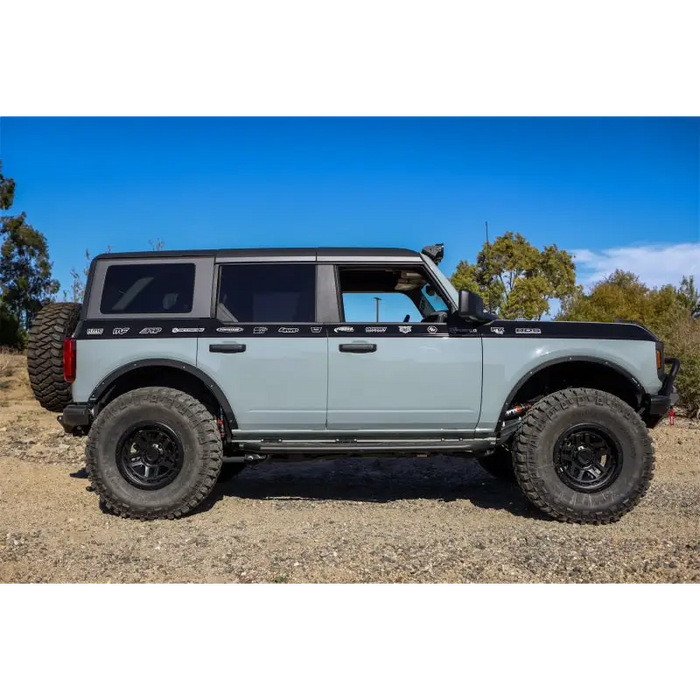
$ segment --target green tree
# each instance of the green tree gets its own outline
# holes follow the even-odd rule
[[[690,275],[689,277],[684,276],[678,290],[681,302],[689,310],[692,317],[696,318],[700,317],[700,292],[696,287],[694,281],[694,276]]]
[[[680,397],[679,404],[691,417],[700,418],[700,320],[687,315],[675,321],[664,338],[665,344],[665,352],[668,357],[675,357],[681,360],[681,370],[675,382]]]
[[[17,215],[5,215],[0,217],[0,294],[6,314],[15,318],[25,330],[29,328],[36,314],[44,304],[51,300],[58,291],[59,283],[51,277],[52,267],[49,259],[48,246],[45,236],[27,223],[25,211]],[[2,165],[0,161],[0,209],[6,211],[11,208],[14,200],[15,182],[2,176]]]
[[[580,291],[572,297],[564,301],[557,320],[569,320],[611,322],[618,320],[639,322],[660,336],[664,336],[679,319],[687,315],[687,304],[679,290],[670,285],[666,285],[660,288],[650,288],[639,280],[637,275],[617,269],[615,272],[592,286],[591,290],[586,294]]]
[[[474,265],[465,260],[459,263],[451,280],[457,290],[464,289],[482,294],[486,307],[505,319],[540,319],[549,312],[551,300],[557,299],[563,302],[577,293],[575,265],[570,254],[554,245],[545,247],[541,250],[531,244],[520,233],[506,232],[492,243],[486,243],[476,257]]]
[[[618,270],[608,277],[594,285],[587,294],[580,293],[563,305],[557,320],[602,321],[628,320],[641,323],[657,335],[665,344],[665,352],[668,357],[676,357],[681,360],[681,371],[676,380],[681,406],[691,415],[700,417],[700,320],[698,316],[698,295],[692,277],[684,277],[678,288],[668,285],[658,288],[650,288],[641,282],[637,276],[631,273]]]
[[[4,305],[0,298],[0,347],[8,347],[19,350],[23,349],[26,343],[26,335],[21,328],[19,322]]]

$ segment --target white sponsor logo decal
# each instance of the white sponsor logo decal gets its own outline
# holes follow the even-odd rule
[[[398,329],[401,333],[406,334],[411,333],[412,331],[412,327],[410,326],[399,326]]]
[[[369,333],[385,333],[387,329],[387,327],[374,326],[370,326],[365,328],[365,331]]]
[[[322,332],[322,327],[311,327],[311,333],[317,334]]]
[[[205,331],[205,328],[201,327],[193,327],[185,328],[180,327],[172,329],[172,333],[200,333]]]
[[[127,333],[130,329],[130,327],[121,327],[117,328],[113,328],[113,335],[123,335]]]
[[[515,331],[516,334],[541,334],[541,328],[526,327],[524,328],[516,328]]]
[[[287,334],[294,334],[299,332],[299,328],[287,327],[282,327],[278,329],[279,334],[280,333]]]
[[[438,332],[438,328],[434,326],[430,326],[427,328],[427,332],[431,334],[435,334]]]
[[[102,335],[104,330],[103,328],[91,328],[87,329],[87,335]]]
[[[263,334],[267,332],[268,331],[268,327],[254,327],[253,332],[253,334]]]
[[[339,332],[354,332],[354,327],[346,326],[342,326],[334,328],[334,332],[338,333]]]
[[[245,328],[239,327],[235,327],[225,326],[227,327],[222,327],[216,328],[217,332],[224,333],[236,333],[243,332]]]
[[[505,331],[506,330],[502,327],[491,327],[491,332],[499,335],[503,335]]]
[[[141,335],[154,335],[158,334],[162,331],[162,327],[147,327],[142,329],[139,333]]]

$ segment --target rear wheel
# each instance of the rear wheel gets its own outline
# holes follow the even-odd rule
[[[27,356],[28,371],[31,387],[34,395],[44,409],[55,412],[60,412],[72,402],[71,387],[63,378],[63,340],[72,335],[78,323],[81,310],[81,304],[64,302],[46,305],[38,314],[31,328],[28,345]]]
[[[222,442],[215,418],[197,399],[179,390],[160,387],[147,387],[134,390],[116,398],[98,415],[89,434],[86,452],[87,470],[93,486],[108,510],[123,516],[143,519],[176,518],[190,512],[208,496],[218,479],[222,462]]]
[[[535,405],[524,418],[513,444],[514,470],[518,482],[527,498],[536,506],[559,521],[602,524],[617,521],[638,503],[647,491],[652,478],[655,463],[653,443],[646,427],[641,419],[629,405],[615,396],[603,391],[590,389],[567,389],[547,396]]]

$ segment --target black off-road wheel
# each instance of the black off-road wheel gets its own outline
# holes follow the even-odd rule
[[[513,460],[515,476],[526,497],[537,507],[555,519],[566,522],[602,524],[615,522],[637,505],[647,491],[652,478],[655,464],[654,447],[648,431],[642,420],[628,404],[611,394],[599,390],[576,388],[556,392],[539,401],[525,416],[513,443]]]
[[[189,394],[171,388],[145,387],[128,392],[116,398],[99,414],[89,433],[86,451],[86,464],[89,477],[105,508],[120,516],[146,520],[181,517],[197,507],[210,493],[217,481],[222,467],[222,442],[215,417],[203,404]]]
[[[490,475],[500,481],[513,484],[516,481],[514,472],[512,452],[504,446],[499,446],[493,453],[477,457],[478,464]]]
[[[44,409],[54,412],[60,412],[72,402],[70,384],[64,381],[63,372],[63,340],[72,335],[77,325],[81,310],[81,304],[64,302],[46,305],[38,314],[30,331],[27,354],[28,371],[31,387],[34,395]]]

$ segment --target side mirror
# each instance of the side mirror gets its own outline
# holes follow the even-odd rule
[[[483,299],[476,293],[464,290],[459,291],[459,299],[458,316],[463,319],[475,321],[493,321],[497,316],[483,310]]]

